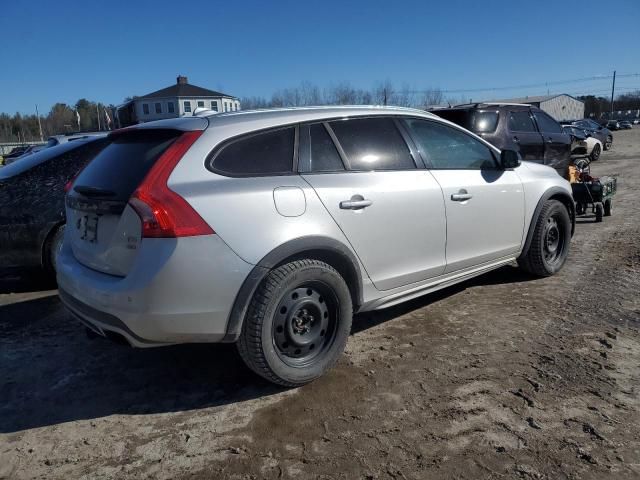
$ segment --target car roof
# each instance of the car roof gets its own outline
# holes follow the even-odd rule
[[[417,116],[441,120],[438,116],[423,110],[401,107],[379,106],[320,106],[318,107],[300,107],[254,110],[243,110],[230,112],[203,114],[195,116],[155,121],[136,125],[128,128],[175,128],[183,130],[204,128],[208,125],[212,127],[231,127],[239,124],[246,125],[248,130],[254,130],[276,126],[304,122],[334,119],[345,117],[391,115]]]

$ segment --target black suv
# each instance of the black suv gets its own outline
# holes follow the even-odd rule
[[[538,108],[523,104],[483,103],[456,105],[455,107],[433,110],[432,113],[461,126],[477,134],[500,149],[515,150],[519,152],[523,160],[531,161],[548,165],[556,169],[561,176],[566,177],[571,156],[572,138],[564,132],[560,124],[547,114]]]

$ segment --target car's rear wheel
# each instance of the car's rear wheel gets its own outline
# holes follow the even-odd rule
[[[522,254],[518,260],[520,267],[534,275],[543,277],[550,276],[558,272],[564,264],[568,255],[571,235],[571,220],[567,208],[562,202],[555,200],[548,200],[544,204],[535,223],[532,239],[527,251]]]
[[[349,290],[344,280],[336,270],[326,263],[313,259],[291,261],[271,271],[258,288],[250,304],[237,345],[241,356],[249,368],[271,382],[290,387],[302,385],[316,379],[333,366],[343,351],[350,331],[352,319],[352,302]]]
[[[590,157],[592,161],[595,161],[599,159],[601,153],[601,149],[600,145],[596,143],[594,146],[592,151]]]

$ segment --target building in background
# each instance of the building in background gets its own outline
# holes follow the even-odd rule
[[[175,84],[166,88],[141,96],[137,97],[117,107],[117,122],[120,127],[156,120],[192,115],[196,108],[205,108],[219,112],[235,111],[240,110],[240,103],[238,98],[227,94],[203,88],[195,85],[189,84],[186,76],[178,76]]]
[[[555,94],[557,95],[535,96],[507,99],[491,100],[491,102],[528,104],[539,108],[551,116],[558,121],[563,121],[580,119],[584,118],[585,110],[585,103],[567,94]]]

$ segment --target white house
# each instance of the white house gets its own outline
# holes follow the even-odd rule
[[[219,112],[223,112],[240,110],[240,102],[237,97],[223,93],[203,88],[195,85],[189,84],[186,76],[178,76],[175,84],[166,88],[135,98],[117,107],[117,119],[120,127],[149,121],[186,116],[191,116],[194,110],[199,107],[205,108]]]

